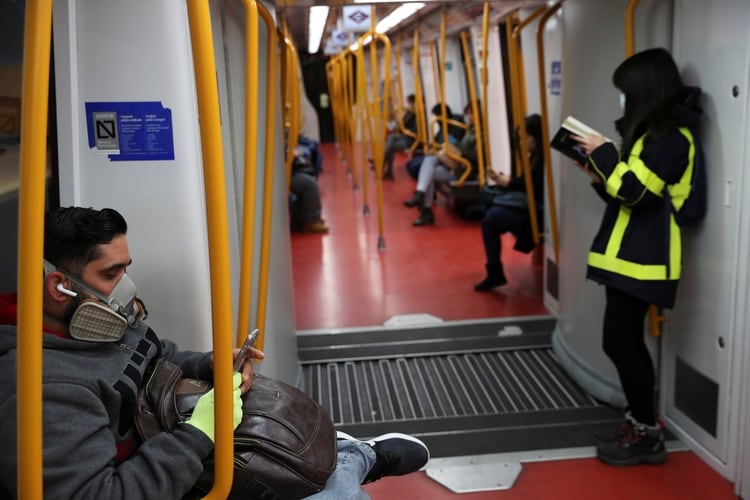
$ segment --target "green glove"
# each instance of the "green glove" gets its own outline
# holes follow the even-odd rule
[[[215,442],[214,431],[215,433],[214,396],[214,389],[212,389],[199,398],[191,416],[185,423],[191,425],[204,433],[213,442]],[[243,403],[241,397],[240,385],[242,381],[240,373],[235,373],[233,377],[233,384],[235,388],[233,392],[234,399],[233,412],[233,429],[237,428],[241,421],[243,413]]]

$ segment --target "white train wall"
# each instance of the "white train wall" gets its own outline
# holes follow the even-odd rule
[[[54,3],[54,35],[60,153],[61,203],[100,207],[108,206],[120,210],[130,223],[129,242],[134,262],[130,272],[150,310],[149,323],[163,336],[178,341],[183,347],[199,350],[210,349],[212,328],[206,221],[199,126],[186,5],[181,0],[119,2],[115,0],[63,0]],[[233,293],[236,301],[238,284],[241,202],[230,194],[240,193],[243,183],[244,113],[244,13],[239,0],[212,3],[212,19],[221,105],[229,227]],[[290,244],[287,217],[274,217],[272,233],[268,317],[265,348],[268,356],[261,369],[264,373],[295,383],[301,377],[294,334]],[[133,144],[122,144],[119,154],[112,154],[105,144],[89,145],[88,134],[92,125],[87,106],[106,111],[109,107],[137,117],[144,105],[164,119],[156,144],[134,140]],[[276,145],[277,168],[274,173],[276,213],[286,213],[286,193],[281,140]],[[260,233],[261,197],[256,198],[256,242]],[[261,22],[260,54],[266,54],[265,29]],[[257,164],[263,165],[264,141],[258,141]],[[255,182],[262,187],[263,175],[260,168]],[[277,137],[281,137],[281,119],[277,117]],[[261,92],[265,92],[265,79],[260,79]],[[257,300],[257,286],[253,287],[252,299]],[[260,116],[266,116],[262,98]],[[257,316],[251,308],[251,325]],[[260,246],[256,243],[255,256],[259,256]]]

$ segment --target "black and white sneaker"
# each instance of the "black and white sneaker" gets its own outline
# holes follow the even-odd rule
[[[429,460],[429,450],[423,442],[415,437],[400,433],[388,433],[363,442],[371,446],[376,453],[376,460],[366,478],[364,483],[372,482],[387,476],[398,476],[417,471],[427,464]],[[357,440],[351,436],[337,430],[337,439]]]

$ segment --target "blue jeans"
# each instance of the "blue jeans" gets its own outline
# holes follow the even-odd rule
[[[367,500],[371,498],[360,486],[373,466],[376,458],[374,450],[366,443],[341,439],[337,441],[338,452],[337,459],[337,465],[333,473],[328,479],[323,490],[308,497],[309,499],[322,500]]]

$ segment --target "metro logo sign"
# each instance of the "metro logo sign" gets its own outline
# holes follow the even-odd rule
[[[369,16],[362,11],[361,10],[357,10],[350,15],[348,17],[351,21],[359,25],[361,25],[364,21],[368,19]]]
[[[371,20],[370,9],[355,5],[343,6],[342,19],[342,30],[352,32],[361,32],[368,31],[371,26]]]

